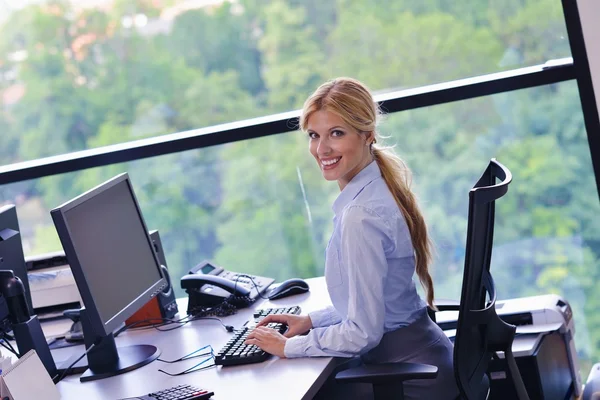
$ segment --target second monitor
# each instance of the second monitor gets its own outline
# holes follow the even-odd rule
[[[81,381],[99,379],[123,373],[142,366],[156,359],[161,351],[153,345],[140,345],[116,348],[113,332],[141,307],[160,292],[167,284],[161,273],[161,267],[156,255],[130,180],[127,173],[123,173],[58,207],[52,210],[51,214],[85,307],[81,313],[81,318],[89,368],[81,377]]]

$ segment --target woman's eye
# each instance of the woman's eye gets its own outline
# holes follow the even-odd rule
[[[308,137],[312,139],[314,139],[318,137],[316,133],[312,132],[310,132],[309,134],[308,132]]]
[[[332,136],[341,136],[345,133],[343,131],[339,130],[335,130],[333,131],[332,132]]]

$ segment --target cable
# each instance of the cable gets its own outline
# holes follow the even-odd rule
[[[222,317],[235,314],[239,308],[247,307],[253,303],[256,299],[249,296],[238,296],[237,284],[241,277],[248,278],[252,283],[256,292],[257,296],[263,299],[269,299],[262,294],[260,289],[255,280],[256,277],[250,275],[238,273],[234,281],[233,293],[229,297],[225,298],[218,304],[209,306],[201,304],[203,302],[194,298],[195,294],[192,290],[188,290],[189,299],[187,314],[193,316],[192,320],[209,317],[210,316]],[[234,328],[228,325],[223,325],[228,332],[232,332]]]
[[[161,358],[157,358],[157,360],[163,362],[171,364],[174,363],[193,358],[197,357],[206,356],[213,356],[214,358],[214,353],[213,349],[211,345],[206,345],[196,350],[177,359],[173,360],[165,360]],[[209,352],[205,353],[198,353],[205,349],[209,348],[210,350]]]
[[[8,336],[4,331],[2,335],[3,341],[5,343],[0,342],[1,345],[14,354],[18,357],[20,357],[19,353],[17,352],[9,341],[10,340],[6,337]]]
[[[244,277],[250,279],[250,280],[254,286],[255,290],[256,288],[257,294],[258,296],[263,299],[270,299],[267,297],[263,296],[258,286],[254,280],[254,277],[250,275],[244,274],[238,274],[235,281],[234,286],[234,292],[236,289],[237,283],[240,277]]]
[[[195,318],[213,316],[222,317],[235,314],[238,308],[231,301],[235,302],[235,296],[232,295],[227,298],[223,299],[219,304],[215,305],[208,306],[200,304],[196,304],[192,301],[194,294],[189,293],[190,297],[190,303],[188,303],[188,308],[187,313]]]
[[[138,325],[145,323],[150,323],[150,326],[146,326],[140,327],[137,330],[151,329],[152,328],[159,330],[158,327],[165,326],[178,323],[182,324],[182,325],[190,321],[183,321],[189,318],[189,316],[176,320],[165,318],[151,318],[138,321],[132,323],[124,326],[115,332],[114,336],[116,337],[125,331],[134,328]],[[150,321],[161,321],[158,323],[154,323]]]
[[[189,316],[183,318],[188,318],[186,321],[182,321],[176,322],[174,323],[179,323],[180,325],[167,329],[160,329],[161,326],[167,326],[171,324],[166,323],[162,325],[160,325],[154,326],[154,330],[155,329],[162,332],[167,332],[173,330],[178,329],[182,327],[189,322],[190,322],[194,319],[190,319],[189,320]]]
[[[154,318],[137,321],[123,327],[117,331],[114,335],[116,337],[123,332],[131,329],[142,323],[151,323],[151,326],[140,327],[134,330],[143,330],[152,328],[162,332],[170,331],[176,329],[180,328],[189,322],[196,320],[205,319],[210,319],[214,320],[219,321],[224,328],[229,332],[233,332],[234,327],[230,325],[225,325],[220,318],[214,317],[200,317],[193,315],[189,315],[180,319],[176,320],[165,318]],[[172,325],[173,324],[181,324],[177,326],[167,329],[161,329],[161,327]],[[155,324],[150,321],[162,321],[161,323]]]
[[[19,357],[19,355],[14,349],[8,342],[4,341],[4,343],[0,342],[0,345],[6,349],[11,352],[16,356]],[[10,349],[7,345],[6,346],[7,343],[10,347]],[[6,344],[4,344],[5,342]]]
[[[124,326],[117,331],[114,335],[115,337],[127,330],[138,330],[157,329],[158,327],[165,326],[178,323],[184,323],[179,320],[173,320],[161,318],[149,318],[151,319],[146,319],[135,322]],[[146,326],[136,327],[143,323],[150,323]],[[159,321],[158,323],[151,321]]]
[[[94,342],[85,352],[70,365],[66,368],[55,383],[57,383],[61,381],[73,367],[76,364],[93,349],[96,345]]]
[[[231,325],[225,325],[220,318],[214,317],[199,317],[197,318],[192,319],[195,320],[216,320],[221,323],[222,326],[229,332],[233,332],[235,328]]]
[[[191,367],[181,372],[173,374],[166,371],[162,369],[157,370],[170,376],[176,376],[185,375],[185,374],[202,370],[209,368],[216,367],[214,363],[215,356],[213,351],[212,346],[208,345],[203,347],[204,348],[199,349],[192,353],[190,355],[202,350],[207,347],[210,348],[210,353],[204,354],[202,355],[211,355],[202,361]],[[196,368],[210,360],[213,360],[213,363],[212,365],[205,366],[200,368]],[[194,357],[189,357],[192,358]]]
[[[148,322],[157,320],[161,320],[162,324],[152,324],[152,326],[147,326],[139,328],[140,330],[154,328],[160,331],[168,331],[179,328],[192,321],[198,319],[210,319],[219,321],[224,328],[229,332],[233,332],[234,328],[233,326],[224,324],[221,319],[213,317],[203,317],[195,318],[192,316],[187,316],[178,320],[174,320],[166,318],[154,318],[137,321],[123,327],[114,334],[115,337],[121,333],[136,326],[144,322]],[[97,345],[94,343],[79,357],[70,365],[66,368],[55,383],[57,383],[61,381],[73,367],[76,364],[94,348]],[[168,329],[159,329],[160,326],[164,326],[179,323],[180,325],[174,328]],[[17,352],[6,347],[4,343],[0,342],[0,344],[18,356]],[[5,339],[5,343],[12,347]],[[212,347],[210,354],[212,354]]]
[[[188,320],[184,322],[179,322],[182,324],[178,326],[173,328],[167,329],[159,329],[159,327],[156,327],[157,330],[162,331],[169,331],[180,328],[181,327],[185,325],[186,323],[198,320],[215,320],[219,322],[226,330],[228,332],[233,332],[235,328],[233,326],[224,324],[222,320],[220,318],[214,317],[202,317],[191,315],[193,316],[188,316],[183,318],[189,318]]]

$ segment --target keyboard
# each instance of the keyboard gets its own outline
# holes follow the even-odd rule
[[[265,317],[272,314],[292,314],[299,315],[302,309],[298,306],[293,306],[291,307],[269,308],[255,310],[253,314],[254,323],[258,323]]]
[[[163,390],[138,397],[125,399],[124,400],[134,399],[145,400],[193,400],[208,399],[215,394],[207,390],[198,388],[190,385],[179,385]]]
[[[270,354],[264,351],[255,345],[246,345],[244,342],[249,334],[259,321],[268,315],[277,314],[300,314],[301,310],[299,306],[294,306],[290,307],[271,308],[255,310],[252,321],[248,321],[243,328],[234,331],[234,335],[223,347],[215,357],[215,364],[225,366],[239,365],[262,362],[269,358]],[[266,326],[276,330],[280,333],[284,333],[287,329],[287,325],[280,323],[270,323]]]

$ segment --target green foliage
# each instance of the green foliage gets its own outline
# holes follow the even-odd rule
[[[166,40],[168,46],[174,56],[183,59],[188,66],[210,73],[214,71],[219,72],[225,72],[231,70],[237,71],[239,75],[237,86],[250,93],[257,94],[265,89],[260,72],[260,53],[257,48],[257,44],[252,38],[250,21],[247,14],[236,14],[233,5],[226,3],[209,15],[202,10],[192,10],[181,15],[175,20],[173,30]]]
[[[328,64],[328,77],[334,77],[340,69],[339,63],[343,62],[345,74],[355,77],[367,83],[373,88],[397,89],[435,83],[490,72],[497,70],[496,64],[502,56],[502,46],[488,28],[471,27],[453,16],[437,12],[417,16],[409,12],[394,15],[394,20],[387,20],[383,23],[376,13],[365,10],[362,2],[358,10],[344,9],[338,17],[339,22],[330,38],[331,57]],[[357,48],[362,49],[360,53],[355,52]]]
[[[269,94],[269,104],[273,110],[285,111],[291,108],[300,107],[309,91],[314,89],[319,84],[323,77],[322,70],[325,58],[321,43],[315,40],[316,30],[307,20],[306,10],[300,6],[292,7],[284,0],[276,0],[269,3],[264,10],[265,19],[263,35],[259,39],[258,45],[263,55],[263,75]]]
[[[465,78],[538,63],[570,55],[560,2],[553,0],[454,1],[438,0],[335,0],[243,0],[195,9],[177,9],[178,0],[117,0],[111,9],[75,9],[66,1],[24,7],[10,16],[0,35],[0,93],[5,102],[0,114],[0,165],[200,128],[300,108],[305,98],[324,80],[350,75],[363,81],[376,93]],[[468,192],[492,157],[496,157],[514,172],[509,192],[497,205],[493,270],[502,298],[558,292],[570,301],[575,311],[578,349],[584,362],[600,358],[600,325],[598,292],[600,247],[599,203],[576,85],[569,82],[385,116],[378,130],[413,169],[413,184],[437,248],[432,268],[438,297],[459,297],[466,232]],[[159,229],[173,276],[178,277],[207,257],[231,269],[283,279],[294,276],[307,277],[323,274],[324,252],[332,227],[330,205],[340,191],[335,183],[324,181],[308,152],[305,134],[299,132],[233,143],[0,187],[0,201],[18,203],[28,255],[57,249],[60,245],[47,211],[119,173],[129,172],[149,228]]]
[[[292,134],[230,144],[223,152],[222,174],[224,201],[219,210],[220,216],[216,234],[223,244],[215,256],[224,265],[236,265],[240,269],[245,269],[280,278],[296,275],[306,277],[318,275],[322,271],[324,246],[322,236],[325,223],[322,215],[313,213],[307,194],[318,197],[317,206],[320,210],[326,203],[327,188],[318,176],[318,169],[306,155],[307,141],[303,133]]]

